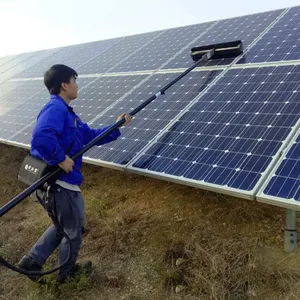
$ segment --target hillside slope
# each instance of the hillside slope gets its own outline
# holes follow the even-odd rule
[[[128,300],[151,299],[221,300],[262,299],[300,299],[300,262],[298,249],[293,255],[284,253],[282,232],[285,220],[285,213],[284,209],[221,195],[193,188],[84,164],[85,181],[82,187],[86,205],[86,224],[89,232],[84,238],[83,247],[80,253],[80,259],[91,259],[95,265],[91,278],[87,279],[83,276],[62,286],[55,286],[55,275],[48,276],[46,285],[40,286],[5,268],[0,266],[0,299],[90,299]],[[0,220],[0,253],[15,264],[23,254],[27,252],[50,222],[40,205],[28,199],[16,207]],[[27,152],[14,147],[0,145],[1,180],[0,201],[1,206],[24,188],[16,178],[20,164]],[[57,262],[56,252],[50,259],[47,267],[52,266]]]

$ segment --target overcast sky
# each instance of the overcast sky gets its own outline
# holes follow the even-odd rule
[[[245,1],[224,1],[176,0],[100,0],[0,0],[0,27],[1,39],[0,56],[37,50],[92,41],[157,30],[221,19],[299,5],[299,0]]]

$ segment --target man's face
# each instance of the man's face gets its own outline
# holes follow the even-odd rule
[[[73,77],[72,76],[69,83],[62,83],[65,94],[68,98],[68,99],[73,100],[77,98],[78,84],[77,86],[76,79]]]

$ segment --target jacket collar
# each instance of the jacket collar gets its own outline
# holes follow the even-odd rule
[[[62,98],[57,94],[52,94],[51,96],[51,100],[59,101],[63,103],[67,107],[69,111],[73,112],[73,108],[66,103],[63,98]]]

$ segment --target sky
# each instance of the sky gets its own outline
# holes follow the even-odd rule
[[[0,56],[58,47],[146,32],[199,23],[277,9],[300,5],[299,0],[273,0],[261,1],[256,0],[248,1],[233,1],[169,0],[104,0],[4,0],[0,0]]]

